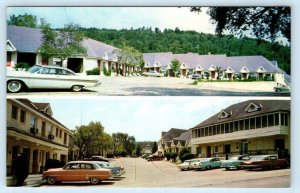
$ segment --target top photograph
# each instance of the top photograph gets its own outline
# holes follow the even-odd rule
[[[62,96],[88,95],[93,96],[280,96],[291,96],[291,7],[285,7],[7,7],[6,17],[7,23],[6,59],[7,96],[57,95]]]

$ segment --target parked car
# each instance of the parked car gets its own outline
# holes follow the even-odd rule
[[[164,159],[164,157],[156,155],[151,155],[146,159],[149,161],[159,161]]]
[[[97,184],[103,180],[107,180],[107,179],[111,178],[112,174],[111,170],[109,169],[102,168],[95,163],[94,162],[86,161],[72,161],[68,163],[62,168],[48,169],[47,171],[43,172],[43,178],[47,183],[52,185],[53,184],[57,182],[68,181],[89,181],[93,184]]]
[[[145,154],[144,153],[141,157],[141,158],[146,159],[151,155]]]
[[[125,174],[125,170],[124,167],[119,166],[115,166],[108,162],[100,161],[95,161],[95,163],[96,163],[102,168],[110,169],[112,172],[112,176],[120,176]]]
[[[192,165],[192,168],[196,170],[201,170],[208,169],[217,168],[221,167],[222,163],[220,159],[218,158],[203,158],[199,159],[199,163],[198,161],[197,163]]]
[[[158,77],[163,77],[164,75],[158,72],[154,71],[150,71],[148,72],[143,72],[142,75],[143,76]]]
[[[191,79],[199,79],[200,77],[200,75],[195,73],[191,75]]]
[[[97,156],[95,155],[90,158],[88,159],[91,161],[101,161],[108,162],[110,161],[102,156]]]
[[[233,169],[239,169],[243,168],[239,165],[242,163],[251,159],[251,157],[247,155],[236,155],[231,157],[227,160],[223,160],[222,162],[222,166],[220,167],[224,167],[226,170]]]
[[[242,164],[240,165],[246,169],[252,170],[253,169],[263,169],[263,170],[267,169],[280,168],[284,168],[288,167],[288,161],[285,159],[278,159],[276,155],[261,155],[259,156],[251,156],[251,160],[240,163]]]
[[[198,159],[192,159],[190,160],[185,160],[181,165],[180,163],[177,167],[181,170],[189,170],[193,169],[193,165],[195,165],[201,161]]]
[[[66,68],[54,66],[48,66],[34,65],[26,71],[7,71],[7,91],[12,93],[16,93],[21,91],[26,88],[31,89],[70,89],[76,92],[80,91],[84,88],[90,87],[94,87],[100,85],[100,81],[93,77],[85,76],[80,76],[76,74],[72,71]]]

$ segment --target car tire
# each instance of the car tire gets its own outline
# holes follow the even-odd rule
[[[207,166],[207,170],[210,170],[211,168],[211,166]]]
[[[75,85],[73,86],[72,87],[72,91],[77,92],[81,91],[83,87],[80,85]]]
[[[47,179],[47,183],[51,185],[55,184],[56,182],[56,178],[52,176],[49,176]]]
[[[231,169],[228,167],[225,168],[227,172],[228,171]]]
[[[20,81],[16,80],[12,80],[8,82],[7,85],[7,91],[11,93],[16,93],[20,92],[23,88],[23,83]]]
[[[90,183],[94,185],[99,183],[100,182],[99,178],[98,178],[92,177],[94,178],[90,178]]]

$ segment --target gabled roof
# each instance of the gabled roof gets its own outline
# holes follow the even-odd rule
[[[145,63],[148,63],[149,65],[149,67],[154,67],[158,62],[161,66],[165,66],[165,67],[169,65],[173,58],[172,52],[165,52],[163,53],[144,53],[143,56]]]
[[[16,100],[28,107],[34,111],[41,114],[54,122],[62,127],[67,128],[65,129],[69,129],[57,120],[48,114],[42,111],[36,106],[35,107],[34,103],[27,99],[23,99],[19,98],[20,99],[14,99]]]
[[[171,140],[177,137],[178,137],[183,133],[187,131],[188,130],[180,129],[173,128],[169,130],[162,138],[162,139],[167,140]]]
[[[234,104],[223,110],[227,112],[232,112],[231,116],[227,118],[219,119],[219,116],[220,112],[205,120],[194,127],[192,129],[211,125],[230,121],[234,121],[240,119],[253,116],[261,115],[273,112],[282,111],[290,111],[290,100],[250,100],[235,104]],[[262,107],[259,111],[247,112],[245,109],[252,103],[258,106],[258,107]]]
[[[180,145],[183,145],[184,147],[185,143],[189,143],[189,142],[191,139],[191,131],[189,130],[187,131],[186,131],[182,133],[181,134],[179,137],[173,139],[178,140],[183,143]]]
[[[37,103],[33,102],[35,103],[31,103],[35,106],[41,111],[48,114],[48,115],[52,116],[53,114],[50,104],[51,103]],[[49,113],[47,112],[48,110],[49,112]]]

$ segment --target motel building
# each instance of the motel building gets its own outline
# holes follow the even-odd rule
[[[192,133],[192,137],[190,142],[192,153],[200,157],[223,157],[241,154],[257,155],[268,154],[278,154],[278,156],[287,157],[290,153],[290,100],[251,100],[232,105],[216,114],[190,129]]]
[[[29,163],[29,174],[36,174],[41,173],[45,170],[46,159],[53,159],[58,160],[62,163],[66,163],[68,160],[69,129],[66,127],[53,117],[53,114],[49,103],[34,103],[27,99],[7,99],[7,153],[6,157],[7,169],[7,176],[13,176],[15,172],[15,166],[18,154],[23,152],[27,156]]]

